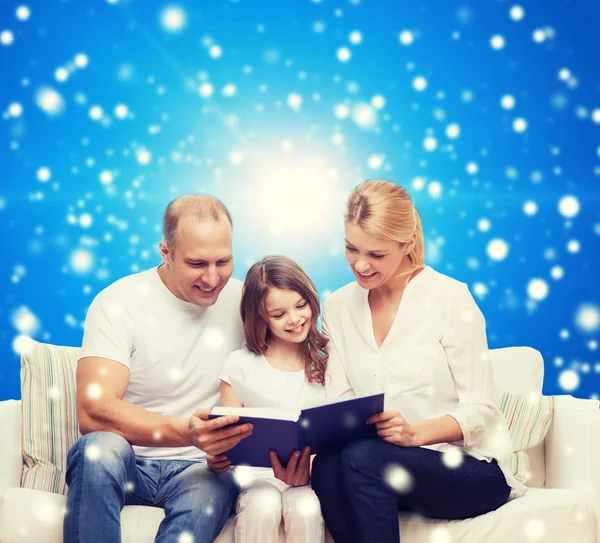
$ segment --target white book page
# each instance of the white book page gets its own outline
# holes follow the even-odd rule
[[[234,391],[246,408],[262,408],[266,407],[275,408],[282,408],[282,406],[246,386],[238,379],[234,377],[230,377],[230,383]]]
[[[281,420],[296,421],[300,418],[300,413],[298,410],[294,410],[279,408],[274,408],[230,407],[222,407],[216,406],[211,411],[212,414],[221,415],[234,415],[251,417],[268,419]]]

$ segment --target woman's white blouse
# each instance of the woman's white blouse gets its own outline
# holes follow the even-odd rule
[[[367,291],[354,282],[343,287],[328,297],[323,309],[323,329],[330,338],[328,370],[328,396],[385,392],[385,410],[397,410],[409,423],[450,415],[458,422],[464,438],[460,443],[427,445],[431,449],[443,451],[458,447],[465,453],[478,459],[490,461],[496,459],[515,495],[523,492],[525,487],[515,480],[510,469],[511,444],[505,419],[496,406],[497,398],[490,362],[483,316],[465,284],[426,267],[408,283],[389,333],[379,348],[375,339]]]

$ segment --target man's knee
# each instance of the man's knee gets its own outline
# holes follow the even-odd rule
[[[131,444],[124,438],[116,433],[108,432],[93,432],[83,436],[75,442],[68,454],[67,465],[67,470],[71,469],[75,466],[90,465],[101,467],[113,466],[136,459]]]
[[[208,514],[212,511],[225,510],[231,511],[239,492],[239,488],[230,473],[216,474],[203,465],[197,464],[186,469],[183,473],[183,477],[179,483],[179,488],[177,492],[181,498],[178,508],[189,510],[203,510]]]

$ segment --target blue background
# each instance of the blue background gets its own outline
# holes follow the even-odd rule
[[[600,14],[598,2],[554,0],[518,3],[524,14],[520,20],[512,2],[485,0],[474,2],[350,0],[220,0],[196,2],[23,0],[0,3],[0,240],[0,399],[20,397],[18,352],[24,335],[56,344],[79,345],[87,307],[97,292],[117,278],[157,265],[162,213],[169,201],[181,193],[207,191],[223,199],[234,215],[235,275],[242,280],[249,265],[267,253],[284,253],[302,262],[324,296],[353,279],[343,256],[342,210],[349,189],[367,178],[388,178],[408,188],[423,219],[429,265],[469,284],[487,320],[489,346],[531,345],[542,352],[545,362],[545,393],[597,398],[600,391],[599,321],[600,171],[600,35],[594,30]]]

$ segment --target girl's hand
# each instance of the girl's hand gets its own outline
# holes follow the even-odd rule
[[[208,454],[207,459],[208,467],[213,471],[217,473],[223,473],[229,471],[231,468],[231,464],[227,456],[223,454],[215,456]]]
[[[379,436],[384,440],[395,445],[403,447],[414,447],[419,446],[416,434],[414,427],[403,418],[398,411],[389,410],[372,416],[366,420],[367,424],[375,424]]]
[[[310,480],[310,448],[306,446],[302,453],[295,451],[290,457],[284,470],[275,452],[271,450],[270,455],[271,463],[273,468],[275,477],[280,480],[291,486],[304,486],[308,484]]]

